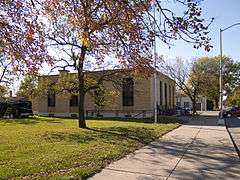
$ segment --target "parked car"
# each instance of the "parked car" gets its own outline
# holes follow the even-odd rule
[[[239,117],[240,115],[240,107],[233,107],[231,108],[230,108],[223,110],[223,116],[224,118],[231,117]],[[220,112],[219,115],[220,117]]]
[[[0,117],[8,116],[10,117],[17,118],[21,117],[25,117],[33,115],[32,109],[32,105],[31,101],[25,100],[27,99],[19,98],[4,98],[6,99],[1,99],[0,104]]]

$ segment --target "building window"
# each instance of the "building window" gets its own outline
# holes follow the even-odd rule
[[[171,94],[172,96],[171,91],[171,86],[169,84],[169,105],[170,109],[172,105],[171,99],[172,101]]]
[[[160,81],[160,105],[163,105],[163,98],[162,94],[163,94],[162,81]]]
[[[189,102],[184,102],[184,108],[189,108],[190,106]]]
[[[123,81],[122,92],[122,96],[123,106],[133,106],[134,104],[134,83],[132,78],[124,78]]]
[[[70,107],[78,106],[78,96],[76,95],[71,95],[70,102]]]
[[[56,96],[55,92],[50,90],[49,92],[48,90],[48,107],[55,107],[56,100]]]
[[[167,93],[167,84],[165,82],[164,86],[164,90],[165,100],[165,107],[167,108],[168,103],[166,102],[168,101],[167,96],[168,98]]]
[[[172,101],[174,107],[175,105],[175,89],[173,85],[172,90]]]

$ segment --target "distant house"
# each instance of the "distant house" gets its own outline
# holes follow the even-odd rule
[[[179,107],[183,108],[187,108],[192,109],[193,105],[192,101],[191,100],[188,96],[184,95],[178,95],[176,98],[176,105]],[[197,98],[196,109],[198,111],[207,111],[207,98],[204,96],[200,96]]]
[[[117,89],[117,95],[104,97],[104,100],[108,102],[103,106],[99,109],[97,109],[93,98],[88,94],[86,94],[85,101],[85,112],[86,116],[93,117],[99,116],[108,117],[136,117],[140,118],[145,117],[152,117],[154,108],[154,80],[152,75],[148,78],[141,77],[137,77],[130,74],[120,80],[122,83],[121,87]],[[60,94],[53,93],[47,93],[35,98],[33,104],[35,104],[34,113],[45,116],[72,117],[78,117],[78,97],[70,93]],[[162,109],[171,109],[175,108],[175,81],[160,72],[157,72],[157,102],[158,106]],[[109,91],[116,91],[112,83],[113,82],[108,81],[103,84]],[[46,79],[51,78],[55,83],[59,83],[58,82],[59,75],[42,76]],[[67,72],[60,71],[60,75]],[[90,72],[93,73],[99,73],[97,72]]]

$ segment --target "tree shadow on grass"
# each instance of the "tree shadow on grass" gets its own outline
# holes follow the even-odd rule
[[[62,120],[63,119],[55,118],[36,118],[38,122],[42,122],[53,123],[58,123],[56,124],[60,123],[63,123]]]
[[[35,118],[30,118],[18,119],[14,119],[4,118],[0,120],[0,123],[11,124],[18,124],[33,125],[39,123]]]
[[[96,132],[100,135],[100,138],[110,137],[113,136],[117,137],[121,139],[128,139],[139,142],[139,143],[143,144],[147,144],[152,141],[156,139],[157,137],[156,132],[155,134],[154,129],[139,127],[130,127],[126,128],[122,127],[109,127],[107,128],[88,128],[88,130]]]
[[[89,142],[95,139],[94,138],[94,137],[89,136],[91,135],[84,135],[79,133],[73,132],[74,133],[60,132],[50,132],[52,133],[47,133],[43,136],[45,140],[52,142],[56,142],[65,141],[69,142],[84,143]]]
[[[122,140],[126,140],[137,141],[137,142],[145,145],[154,140],[158,137],[154,131],[154,129],[138,127],[109,127],[105,128],[90,128],[86,129],[89,131],[79,132],[48,132],[42,137],[48,141],[55,142],[63,141],[81,143],[89,143],[92,141],[96,141],[113,144],[116,144],[122,141]]]
[[[20,118],[16,119],[8,118],[0,118],[0,123],[10,124],[10,123],[14,124],[18,124],[31,125],[37,124],[41,122],[54,123],[62,123],[60,119],[46,118],[30,117],[26,118]]]
[[[94,120],[112,121],[133,122],[140,123],[147,123],[151,124],[154,123],[154,118],[132,118],[114,117],[88,117],[85,119],[89,121]],[[158,118],[157,122],[163,124],[175,123],[184,124],[190,121],[191,116],[187,117],[176,116],[172,116],[160,115]]]

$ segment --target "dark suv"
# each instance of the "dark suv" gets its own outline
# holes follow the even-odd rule
[[[8,116],[11,117],[16,118],[28,116],[33,115],[32,109],[32,105],[31,101],[30,101],[23,99],[18,99],[14,98],[10,99],[11,98],[7,98],[5,99],[0,101],[0,117]]]

